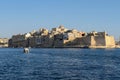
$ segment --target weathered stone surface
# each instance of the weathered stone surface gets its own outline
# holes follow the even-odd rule
[[[8,47],[8,40],[10,39],[6,38],[0,38],[0,47]]]
[[[114,48],[115,46],[115,41],[113,36],[109,36],[109,35],[105,33],[107,32],[96,32],[94,31],[86,34],[85,32],[81,32],[74,29],[73,30],[69,30],[65,28],[63,27],[65,26],[60,26],[57,28],[52,28],[51,32],[50,30],[49,32],[48,30],[43,28],[38,31],[34,31],[26,34],[20,35],[21,34],[12,36],[11,41],[11,45],[14,47],[24,47],[28,46],[35,47],[81,47],[98,48]]]

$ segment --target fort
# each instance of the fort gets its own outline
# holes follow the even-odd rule
[[[22,34],[13,35],[9,41],[9,47],[32,47],[49,48],[66,48],[70,47],[73,48],[71,47],[84,48],[115,48],[115,42],[114,37],[109,35],[105,32],[97,32],[93,31],[89,33],[79,31],[75,29],[70,30],[65,28],[64,26],[60,25],[60,26],[56,28],[52,28],[52,30],[50,31],[44,28],[42,28],[37,31],[34,30],[34,31],[28,33]]]

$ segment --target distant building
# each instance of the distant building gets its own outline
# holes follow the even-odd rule
[[[86,36],[86,33],[85,32],[81,32],[74,29],[73,30],[69,30],[65,33],[64,34],[64,45],[67,46],[73,46],[78,45],[78,41],[76,39]]]
[[[9,41],[9,46],[12,47],[29,47],[27,46],[34,47],[81,47],[98,48],[114,48],[115,46],[115,41],[113,36],[109,36],[106,32],[95,32],[95,31],[88,33],[83,32],[73,29],[71,30],[67,29],[63,26],[58,26],[60,27],[54,28],[53,27],[51,31],[46,30],[48,29],[42,28],[37,31],[34,30],[34,31],[24,34],[13,35],[11,39]]]
[[[49,44],[48,43],[49,37],[48,39],[49,31],[46,29],[42,28],[40,29],[38,30],[40,31],[35,32],[32,37],[29,38],[29,45],[32,47],[45,47]],[[46,45],[46,46],[45,46],[45,45]]]
[[[10,39],[6,38],[0,38],[0,47],[8,47],[8,40]]]
[[[18,35],[13,35],[12,38],[10,39],[10,42],[12,42],[12,44],[11,47],[26,47],[29,46],[29,43],[28,40],[31,37],[31,34],[30,33],[25,33],[25,34],[18,34]],[[11,43],[10,44],[11,44]]]
[[[80,45],[83,46],[88,46],[90,48],[114,48],[115,46],[115,41],[113,36],[109,36],[106,32],[94,32],[96,31],[89,33],[88,32],[87,36],[83,37],[78,39]]]
[[[84,32],[80,32],[76,30],[67,30],[66,32],[59,34],[55,35],[54,38],[54,47],[71,47],[79,44],[78,43],[76,40],[78,38],[85,36],[85,33]]]

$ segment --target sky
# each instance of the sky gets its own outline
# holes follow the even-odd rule
[[[50,30],[55,27],[57,27],[60,25],[65,25],[63,26],[69,29],[76,29],[80,31],[88,32],[95,31],[106,31],[109,35],[113,35],[114,36],[116,40],[118,40],[120,36],[120,0],[0,0],[0,37],[3,38],[9,38],[13,35],[21,33],[25,33],[29,32],[33,30],[38,30],[41,28],[45,28]]]

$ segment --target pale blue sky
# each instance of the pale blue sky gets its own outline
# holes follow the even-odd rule
[[[81,31],[89,32],[94,30],[99,31],[106,31],[111,35],[115,36],[115,37],[117,40],[120,35],[120,0],[0,0],[0,37],[11,37],[13,34],[24,33],[32,31],[33,29],[37,30],[40,28],[44,27],[49,29],[49,30],[54,27],[58,27],[59,25],[63,25],[67,28],[72,29],[77,29]]]

